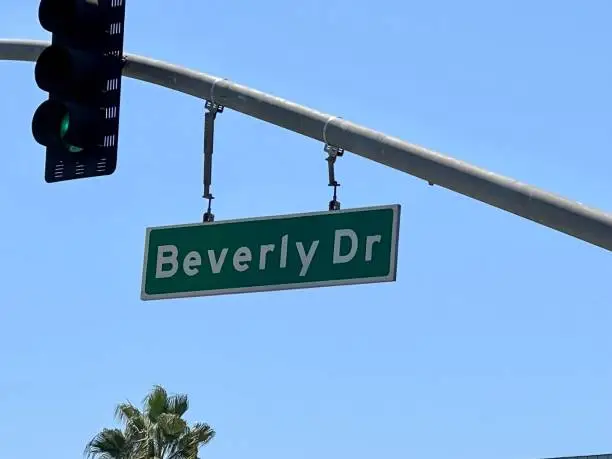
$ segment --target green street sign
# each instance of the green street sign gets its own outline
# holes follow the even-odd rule
[[[400,205],[385,206],[202,223],[148,228],[146,234],[141,300],[150,300],[291,289],[395,281],[400,213]]]

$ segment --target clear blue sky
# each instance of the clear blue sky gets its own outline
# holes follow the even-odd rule
[[[145,227],[200,221],[204,203],[201,197],[202,101],[133,80],[124,80],[119,169],[111,177],[53,185],[43,183],[44,150],[30,136],[31,115],[46,95],[34,85],[33,64],[0,62],[2,88],[0,197],[2,245],[0,327],[0,457],[10,459],[63,459],[80,457],[85,444],[101,427],[113,425],[113,406],[126,398],[138,403],[154,383],[191,396],[190,419],[210,422],[219,435],[201,454],[208,459],[417,458],[522,459],[612,451],[612,258],[607,251],[347,153],[338,163],[343,207],[400,203],[402,207],[398,279],[396,283],[150,302],[139,300]],[[463,1],[334,0],[233,2],[128,0],[126,50],[194,68],[328,112],[606,210],[612,210],[612,66],[610,58],[612,4],[609,0]],[[215,214],[222,219],[324,210],[330,197],[322,144],[228,110],[217,122],[214,174]],[[0,4],[0,37],[49,38],[37,23],[37,0],[7,0]]]

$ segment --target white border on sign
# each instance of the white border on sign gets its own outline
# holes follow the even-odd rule
[[[323,211],[281,215],[265,217],[254,217],[210,222],[163,226],[146,228],[145,246],[141,288],[141,300],[145,301],[154,300],[212,296],[255,292],[276,291],[360,284],[391,282],[396,281],[399,231],[401,204],[345,209],[333,211]],[[150,232],[154,230],[209,225],[218,225],[251,221],[281,219],[299,217],[304,217],[327,214],[350,213],[380,210],[389,209],[393,211],[390,254],[389,274],[385,276],[351,279],[322,281],[286,284],[234,288],[158,294],[148,295],[145,290],[146,276],[146,270],[148,261],[149,241]]]

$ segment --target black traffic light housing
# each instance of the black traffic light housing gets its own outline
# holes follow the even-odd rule
[[[49,94],[49,99],[39,106],[33,117],[32,130],[35,140],[46,148],[45,180],[49,183],[111,174],[116,170],[118,139],[120,100],[124,34],[125,0],[41,0],[39,8],[39,20],[42,27],[52,33],[52,44],[39,55],[35,68],[35,79],[38,86]]]

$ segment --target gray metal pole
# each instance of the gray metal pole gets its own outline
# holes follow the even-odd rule
[[[377,162],[507,211],[606,249],[612,251],[612,214],[601,211],[471,165],[466,163],[341,119],[229,81],[168,63],[134,55],[127,55],[127,61],[124,71],[125,76],[162,86],[203,99],[212,101],[245,114],[354,153]],[[0,40],[0,60],[34,61],[49,42],[27,40]]]

